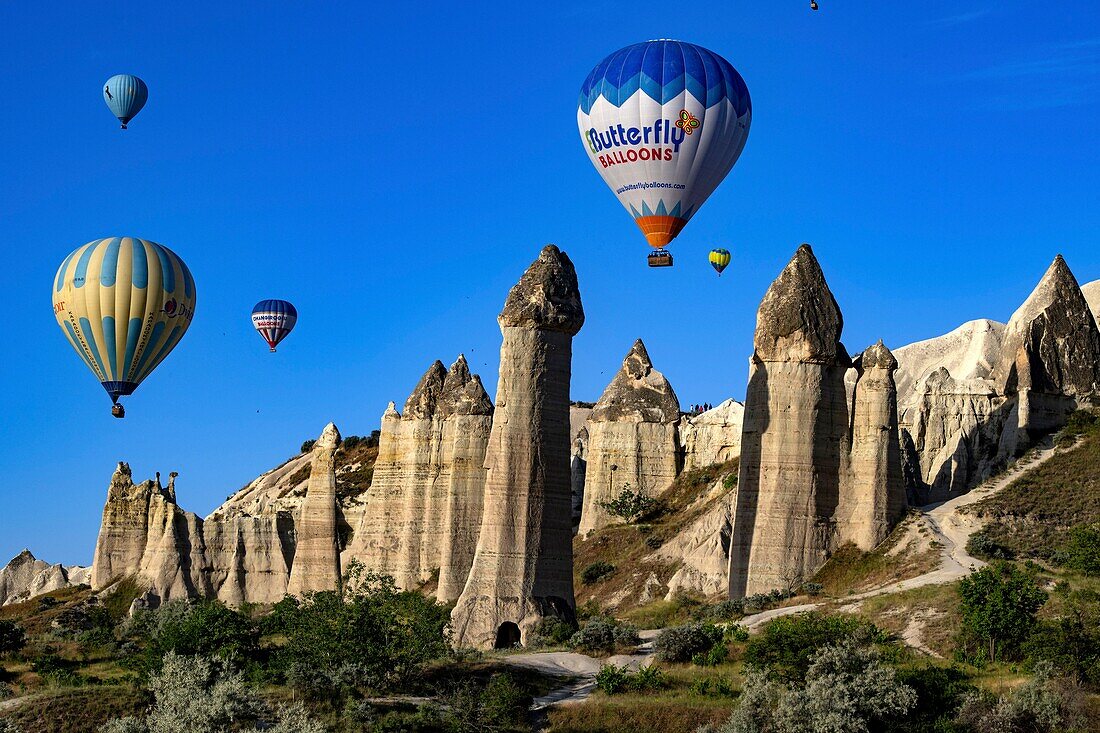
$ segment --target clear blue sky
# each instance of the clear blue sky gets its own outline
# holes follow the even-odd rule
[[[117,460],[129,461],[138,479],[177,470],[180,503],[203,516],[248,480],[284,460],[332,419],[348,435],[375,430],[388,399],[401,404],[429,362],[465,353],[494,393],[500,339],[495,319],[508,290],[545,242],[561,245],[576,263],[588,322],[575,341],[573,396],[595,400],[635,338],[641,337],[685,404],[744,396],[756,305],[799,241],[812,242],[846,318],[844,342],[854,353],[881,336],[891,347],[942,333],[973,317],[1007,319],[1059,251],[1082,282],[1100,277],[1100,104],[1100,19],[1095,0],[1046,4],[1018,0],[965,3],[823,0],[816,14],[802,1],[696,2],[557,2],[521,12],[519,4],[388,3],[244,3],[5,3],[0,10],[0,68],[7,70],[0,130],[0,225],[5,263],[0,288],[5,330],[0,376],[8,387],[0,455],[0,564],[26,545],[49,562],[90,562],[109,477]],[[606,53],[654,37],[680,37],[728,57],[746,79],[755,106],[751,134],[740,163],[676,241],[676,268],[650,271],[641,235],[585,158],[575,124],[576,94],[586,74]],[[89,239],[134,235],[166,244],[185,258],[198,283],[197,318],[181,344],[129,401],[124,422],[108,416],[109,400],[64,340],[50,311],[49,283],[64,255]],[[252,303],[267,297],[288,298],[301,312],[297,329],[272,357],[249,323]],[[102,82],[115,73],[139,74],[150,86],[149,104],[124,133],[100,100]],[[730,248],[734,262],[719,281],[705,262],[712,245]]]

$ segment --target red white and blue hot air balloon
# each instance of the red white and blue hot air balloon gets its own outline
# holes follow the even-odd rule
[[[631,45],[608,56],[595,67],[582,85],[577,113],[579,130],[591,162],[639,226],[651,246],[659,250],[650,255],[650,265],[670,265],[671,257],[663,250],[679,233],[737,162],[746,142],[752,117],[750,96],[746,84],[734,67],[721,56],[694,44],[669,40],[657,40]]]
[[[251,316],[254,328],[258,331],[268,344],[271,352],[276,352],[276,346],[293,330],[297,320],[297,312],[294,306],[286,300],[268,299],[261,301],[254,306]]]

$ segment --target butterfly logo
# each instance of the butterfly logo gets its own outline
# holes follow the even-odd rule
[[[695,129],[698,129],[701,125],[700,121],[692,114],[686,110],[681,110],[679,118],[675,123],[676,127],[683,129],[686,135],[691,135]]]

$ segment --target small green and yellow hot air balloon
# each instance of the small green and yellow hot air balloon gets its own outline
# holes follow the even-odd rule
[[[729,250],[718,248],[710,251],[708,259],[712,267],[715,269],[719,276],[731,261],[731,256]]]
[[[52,289],[53,310],[58,323],[71,345],[100,382],[112,400],[112,413],[116,418],[125,416],[118,397],[131,394],[179,342],[191,323],[196,301],[196,288],[191,273],[178,255],[160,244],[132,237],[115,237],[94,240],[70,253],[57,272]]]

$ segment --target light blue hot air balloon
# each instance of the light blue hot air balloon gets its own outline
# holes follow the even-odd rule
[[[111,112],[120,120],[122,129],[127,129],[127,123],[140,112],[148,100],[148,88],[144,81],[135,76],[127,74],[120,74],[112,77],[106,81],[103,90],[103,97]]]

